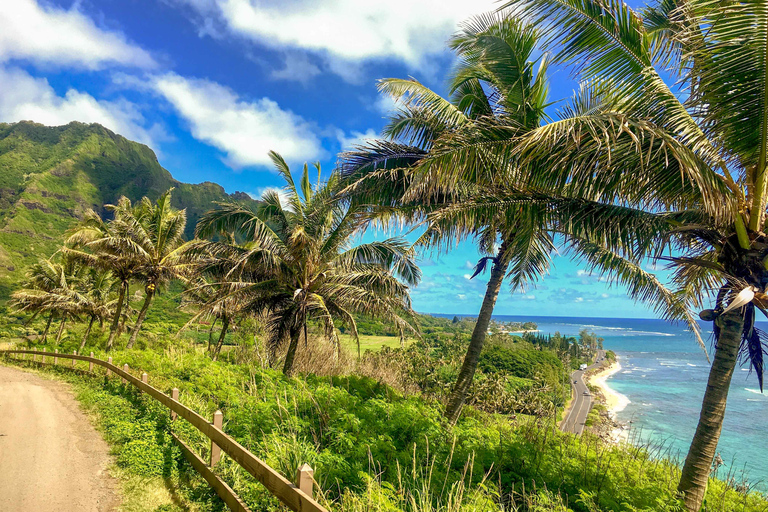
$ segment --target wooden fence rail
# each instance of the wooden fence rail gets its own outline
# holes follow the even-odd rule
[[[267,490],[292,510],[298,512],[329,512],[312,498],[312,486],[306,483],[312,481],[312,469],[305,465],[298,469],[297,480],[301,488],[291,482],[250,452],[221,430],[221,416],[214,418],[215,425],[178,401],[178,390],[174,389],[172,398],[147,383],[146,373],[139,379],[130,374],[127,363],[122,369],[112,363],[111,356],[107,362],[91,356],[56,354],[27,350],[1,350],[1,354],[31,354],[34,362],[40,354],[44,363],[46,356],[54,356],[54,362],[58,359],[70,359],[88,362],[91,372],[94,364],[105,368],[108,376],[113,373],[170,409],[172,418],[180,417],[186,420],[212,441],[211,465],[215,465],[218,457],[214,460],[215,447],[226,453],[244,469],[265,486]],[[239,512],[248,510],[238,496],[206,466],[204,462],[177,438],[173,436],[192,465],[212,486],[223,500],[233,512]]]

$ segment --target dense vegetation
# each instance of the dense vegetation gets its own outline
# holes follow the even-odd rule
[[[473,510],[478,511],[518,510],[531,512],[680,511],[674,492],[680,469],[670,462],[653,460],[655,452],[644,448],[611,446],[588,434],[581,438],[555,431],[552,416],[494,415],[469,407],[455,427],[449,429],[441,419],[441,405],[428,394],[404,394],[374,378],[363,376],[365,364],[350,374],[288,378],[268,368],[248,351],[226,352],[223,361],[214,362],[184,341],[174,341],[142,350],[112,352],[115,361],[149,373],[153,384],[163,390],[180,387],[182,402],[209,417],[218,407],[225,413],[225,430],[283,474],[291,477],[298,465],[306,462],[314,467],[323,498],[334,510],[359,511]],[[139,485],[152,490],[166,488],[176,497],[154,504],[166,512],[185,509],[220,510],[221,505],[202,480],[184,464],[166,432],[172,429],[204,455],[210,445],[182,420],[170,425],[166,412],[117,382],[88,377],[76,377],[63,368],[59,375],[74,382],[78,398],[96,415],[100,427],[113,447],[119,467],[130,487],[129,500]],[[275,500],[226,456],[217,469],[254,510],[278,510]],[[719,481],[711,481],[707,510],[714,512],[749,511],[764,512],[768,505],[754,495],[748,496]],[[75,338],[59,347],[65,351],[77,345]],[[443,352],[433,347],[436,367]]]

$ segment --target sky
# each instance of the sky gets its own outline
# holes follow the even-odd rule
[[[498,6],[488,0],[105,0],[11,0],[0,5],[0,122],[30,120],[53,126],[75,121],[99,123],[130,139],[149,145],[176,179],[193,183],[213,180],[229,192],[242,191],[257,197],[265,190],[282,184],[266,156],[269,150],[279,151],[297,172],[303,163],[319,161],[327,172],[333,168],[339,152],[378,135],[394,103],[377,93],[376,80],[387,77],[412,77],[444,95],[445,80],[455,60],[444,44],[462,21]],[[550,273],[526,291],[503,288],[495,314],[606,317],[654,317],[652,310],[629,299],[624,289],[588,272],[584,264],[557,253]],[[429,313],[478,314],[488,274],[468,279],[480,256],[470,240],[443,254],[422,254],[423,281],[412,293],[416,311]],[[553,69],[549,77],[553,112],[570,95],[574,85],[566,70]],[[366,239],[389,236],[385,233],[368,233]]]

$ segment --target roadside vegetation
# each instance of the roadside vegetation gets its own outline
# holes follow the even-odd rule
[[[483,412],[504,406],[480,395],[472,396],[463,416],[452,429],[442,419],[442,406],[437,397],[450,391],[450,384],[442,390],[403,391],[365,374],[404,373],[400,359],[373,353],[358,364],[350,353],[349,372],[288,378],[253,356],[260,349],[226,351],[216,363],[205,354],[203,342],[196,347],[178,339],[170,346],[111,351],[114,361],[148,373],[153,384],[163,390],[181,388],[181,401],[209,418],[217,408],[225,412],[224,430],[290,479],[299,465],[306,462],[315,469],[322,501],[333,510],[358,511],[382,510],[399,511],[447,510],[564,512],[627,511],[680,511],[675,489],[680,470],[673,462],[657,458],[659,454],[653,448],[610,445],[588,433],[579,438],[557,431],[554,417],[541,411],[511,415]],[[116,380],[79,376],[63,368],[45,370],[73,383],[76,394],[112,446],[119,473],[126,485],[131,510],[221,510],[221,504],[205,483],[188,468],[172,444],[168,432],[173,430],[205,457],[211,444],[181,420],[170,423],[167,412]],[[281,510],[275,499],[225,456],[217,470],[254,510]],[[768,502],[714,479],[709,488],[708,511],[768,511]],[[445,353],[440,348],[419,360],[440,368]],[[416,385],[423,376],[410,368],[401,380]],[[75,338],[61,346],[62,351],[75,346]],[[462,350],[457,350],[455,372],[461,362]],[[336,347],[326,343],[325,354],[333,353]],[[391,369],[380,367],[386,359],[391,361]]]

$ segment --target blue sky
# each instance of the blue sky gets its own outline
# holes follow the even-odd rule
[[[393,103],[376,93],[377,78],[412,76],[440,92],[454,59],[444,48],[447,39],[465,18],[494,8],[494,1],[418,0],[282,0],[12,0],[0,8],[0,122],[31,120],[53,126],[73,121],[96,122],[155,149],[161,164],[180,180],[190,182],[215,181],[230,192],[243,191],[258,196],[264,189],[281,184],[268,165],[267,151],[277,150],[296,168],[305,161],[318,161],[331,170],[339,151],[379,132]],[[562,255],[554,256],[552,272],[536,286],[523,292],[504,289],[496,309],[497,314],[611,317],[652,317],[652,311],[628,299],[623,289],[585,271],[585,266]],[[413,292],[415,308],[421,312],[477,314],[484,291],[485,276],[468,279],[479,256],[470,241],[445,254],[426,254],[423,259],[424,282]],[[565,71],[552,70],[550,98],[554,101],[569,98],[573,84]]]

